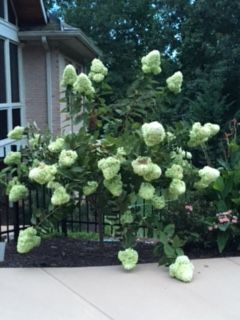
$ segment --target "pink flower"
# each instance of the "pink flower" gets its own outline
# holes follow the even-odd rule
[[[193,206],[191,205],[185,205],[185,209],[191,212],[193,211]]]
[[[211,227],[210,225],[208,228],[209,231],[212,231],[213,229],[212,225]]]
[[[232,219],[232,223],[234,224],[238,223],[238,219]]]

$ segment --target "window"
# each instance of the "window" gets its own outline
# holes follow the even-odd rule
[[[15,127],[22,124],[22,104],[20,90],[19,67],[19,50],[17,32],[17,28],[11,24],[16,24],[16,17],[13,5],[14,1],[10,0],[0,0],[0,18],[3,18],[7,21],[0,21],[0,97],[0,140],[3,140],[7,138],[7,133]],[[3,27],[1,29],[1,23]]]

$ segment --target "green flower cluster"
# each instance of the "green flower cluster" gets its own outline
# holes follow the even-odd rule
[[[38,247],[39,246],[41,242],[41,238],[38,236],[37,235],[37,230],[32,227],[28,227],[27,229],[23,230],[20,231],[17,244],[17,252],[23,254],[23,253],[27,253],[33,249],[34,247]]]
[[[21,153],[19,152],[10,152],[4,159],[4,164],[9,165],[16,165],[20,163],[21,161]]]
[[[155,209],[163,209],[166,205],[166,204],[164,196],[160,196],[154,195],[152,199],[151,200],[152,204]]]
[[[181,72],[179,71],[177,72],[175,72],[171,77],[167,78],[166,82],[167,84],[168,89],[175,94],[177,94],[181,92],[181,89],[183,80],[183,76]]]
[[[101,60],[94,58],[91,64],[89,76],[89,78],[94,81],[100,83],[98,82],[102,82],[108,73],[108,70],[104,65]]]
[[[137,251],[131,248],[129,248],[118,252],[118,258],[122,264],[124,269],[126,270],[130,270],[134,268],[135,268],[136,265],[138,261],[138,255]]]
[[[34,134],[33,137],[28,140],[29,146],[32,148],[34,148],[38,146],[40,141],[40,134]]]
[[[183,177],[183,170],[182,166],[181,166],[177,164],[173,164],[170,168],[167,169],[165,174],[167,178],[168,177],[173,179],[177,179],[181,180]]]
[[[73,86],[77,78],[77,74],[74,66],[70,64],[66,66],[63,73],[62,84],[62,85],[66,87],[69,86]]]
[[[21,140],[23,137],[24,131],[24,127],[18,126],[16,126],[13,130],[8,133],[8,138],[10,139],[17,140]]]
[[[216,135],[219,131],[220,129],[219,125],[210,123],[207,123],[202,126],[200,122],[195,122],[197,123],[194,123],[190,132],[190,137],[189,144],[191,147],[195,147],[201,145],[206,142],[212,137]]]
[[[59,187],[61,187],[61,184],[59,182],[53,181],[49,181],[47,185],[47,188],[54,190],[58,188]]]
[[[118,197],[122,194],[123,188],[123,184],[121,179],[121,175],[119,174],[110,179],[104,179],[103,183],[105,187],[113,196]]]
[[[65,188],[62,186],[60,186],[55,189],[51,198],[51,203],[55,206],[59,206],[65,204],[70,201],[70,196],[67,192]]]
[[[143,177],[146,181],[151,181],[159,178],[160,177],[162,172],[160,167],[156,164],[152,163],[152,161],[150,157],[138,157],[137,159],[132,161],[132,165],[134,173],[138,175]]]
[[[88,196],[92,194],[96,191],[98,187],[98,183],[95,181],[88,181],[86,185],[83,188],[83,194],[86,196]]]
[[[153,50],[141,59],[142,65],[142,70],[145,74],[149,74],[152,73],[155,75],[159,74],[161,71],[160,62],[161,64],[160,57],[160,52],[157,50]]]
[[[53,153],[57,153],[61,152],[64,147],[64,143],[65,143],[63,138],[57,138],[55,141],[51,142],[48,146],[48,150],[52,152]]]
[[[154,196],[155,190],[155,188],[151,185],[153,184],[143,182],[142,184],[141,182],[140,188],[138,194],[142,199],[147,200],[152,200]]]
[[[76,80],[73,86],[74,92],[77,93],[84,95],[88,97],[92,97],[95,93],[95,90],[93,86],[91,81],[86,74],[82,73],[79,74],[81,75],[78,75]]]
[[[20,200],[24,199],[28,196],[29,192],[26,186],[22,184],[18,183],[14,185],[10,188],[9,195],[9,200],[12,202],[16,202]]]
[[[129,224],[133,223],[134,219],[133,215],[132,214],[131,210],[128,210],[124,212],[120,219],[121,223],[121,224],[126,225],[124,224]]]
[[[175,200],[179,198],[178,197],[186,192],[186,187],[185,182],[179,179],[173,179],[170,184],[169,189],[170,197]]]
[[[70,167],[74,164],[77,159],[78,155],[76,151],[70,150],[62,150],[59,156],[59,165],[62,167]]]
[[[210,184],[217,180],[220,175],[219,169],[218,171],[217,169],[207,166],[206,166],[202,169],[200,169],[198,173],[200,177],[201,178],[199,182],[195,183],[195,187],[201,189],[207,188]]]
[[[148,123],[143,124],[141,130],[142,128],[142,133],[145,144],[150,147],[158,144],[163,141],[166,135],[165,131],[163,127],[159,122],[155,121],[154,122]]]
[[[194,268],[193,264],[192,264],[187,256],[180,256],[176,258],[175,263],[171,264],[169,268],[169,272],[170,276],[184,282],[191,282],[193,278]]]
[[[115,157],[109,156],[111,157],[104,158],[98,161],[98,167],[101,171],[102,170],[103,175],[106,180],[109,180],[116,176],[118,173],[119,172],[121,163],[120,160]]]
[[[30,170],[29,175],[30,180],[32,180],[42,185],[54,180],[55,176],[57,172],[57,168],[56,165],[48,165],[43,162],[40,162],[37,167],[35,167]]]

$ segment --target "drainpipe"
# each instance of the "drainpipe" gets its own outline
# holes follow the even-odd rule
[[[48,127],[50,132],[52,133],[53,132],[52,109],[53,111],[52,100],[52,77],[51,58],[51,53],[49,45],[46,36],[43,36],[41,37],[43,46],[46,52],[46,72],[47,92],[47,111]]]

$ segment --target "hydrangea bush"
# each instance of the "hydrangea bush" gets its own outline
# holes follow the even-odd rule
[[[35,229],[30,229],[31,233],[22,233],[18,240],[22,243],[33,242],[25,249],[20,249],[19,252],[27,252],[29,248],[35,246],[35,231],[41,232],[47,225],[63,218],[65,214],[79,206],[83,196],[90,196],[96,193],[101,195],[97,200],[97,208],[103,212],[107,209],[109,201],[114,202],[121,216],[123,246],[126,250],[119,253],[119,258],[126,269],[132,269],[137,262],[137,253],[132,249],[140,227],[147,223],[149,230],[155,230],[156,237],[160,238],[161,225],[159,221],[162,211],[170,202],[179,200],[190,190],[207,188],[219,178],[219,170],[207,166],[197,169],[192,162],[192,156],[189,147],[199,147],[220,131],[218,125],[209,123],[205,124],[195,123],[184,141],[179,141],[173,130],[165,127],[163,123],[152,119],[159,97],[180,94],[183,81],[182,73],[178,71],[168,78],[162,87],[152,78],[161,72],[160,51],[154,50],[141,59],[143,73],[131,89],[127,100],[120,100],[108,105],[104,97],[112,91],[106,81],[108,70],[99,59],[94,59],[90,68],[90,74],[77,74],[75,68],[71,65],[66,66],[61,82],[66,94],[66,107],[64,111],[69,113],[72,124],[82,122],[79,131],[55,138],[48,135],[42,135],[35,125],[27,128],[17,127],[7,135],[13,139],[27,138],[28,144],[22,151],[9,154],[4,161],[8,167],[4,171],[7,190],[11,201],[18,201],[27,197],[29,189],[47,187],[51,195],[48,208],[40,210],[35,218]],[[150,215],[134,209],[136,201],[144,202],[146,206],[155,208]],[[175,250],[173,255],[168,255],[171,262],[179,254]],[[144,101],[144,106],[138,109],[139,100]],[[164,249],[171,247],[171,238]],[[151,86],[150,92],[146,100],[146,94]],[[143,88],[141,92],[137,85]]]

